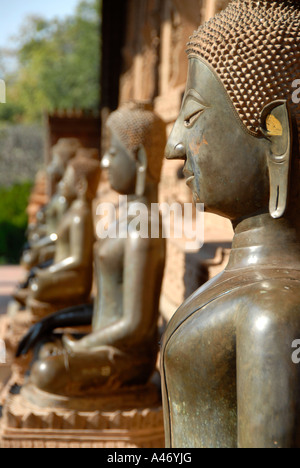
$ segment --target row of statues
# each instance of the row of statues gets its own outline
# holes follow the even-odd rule
[[[148,384],[156,368],[159,339],[158,335],[159,303],[165,260],[165,241],[161,236],[156,239],[142,239],[131,229],[126,236],[135,205],[142,203],[148,208],[148,219],[144,220],[149,226],[159,221],[158,231],[162,232],[161,220],[151,219],[151,203],[158,203],[158,188],[166,139],[166,125],[146,104],[133,103],[123,106],[110,116],[107,123],[110,145],[100,164],[108,173],[111,188],[120,194],[128,196],[128,213],[117,221],[119,237],[95,241],[91,205],[99,183],[100,161],[93,158],[93,150],[78,149],[68,164],[51,203],[61,204],[60,197],[64,197],[66,205],[63,216],[58,216],[52,226],[56,223],[55,253],[52,266],[42,269],[37,268],[29,282],[29,293],[26,304],[30,306],[30,297],[40,302],[53,304],[64,302],[66,307],[79,306],[69,310],[65,309],[37,324],[22,341],[19,353],[26,351],[40,339],[44,338],[45,330],[52,331],[59,324],[70,325],[92,323],[91,333],[76,341],[65,334],[59,342],[44,344],[31,370],[30,383],[42,391],[72,398],[91,394],[99,395],[125,388]],[[87,308],[93,275],[93,258],[95,267],[95,296],[92,307]]]
[[[292,343],[300,337],[300,257],[298,212],[299,208],[299,105],[292,102],[292,82],[300,76],[300,51],[299,44],[300,6],[297,0],[273,0],[267,1],[233,0],[225,10],[196,31],[190,39],[188,46],[189,69],[183,105],[165,149],[166,159],[179,159],[185,162],[184,172],[195,202],[204,203],[206,210],[230,219],[235,231],[232,251],[225,271],[198,290],[181,306],[168,325],[162,344],[160,366],[167,447],[211,447],[300,447],[300,437],[298,428],[300,375],[299,368],[292,362]],[[100,166],[94,151],[78,148],[73,140],[67,153],[73,156],[61,158],[64,170],[52,179],[54,196],[41,217],[45,219],[30,232],[29,248],[24,257],[32,269],[28,283],[15,294],[20,303],[30,305],[30,299],[58,305],[62,302],[71,307],[46,317],[29,331],[21,343],[18,351],[20,355],[44,340],[47,333],[61,326],[91,323],[91,332],[78,339],[63,333],[61,338],[43,345],[30,371],[29,385],[47,393],[72,398],[87,395],[109,395],[148,384],[156,368],[159,345],[158,325],[160,296],[166,255],[166,245],[162,235],[157,239],[142,239],[129,229],[128,236],[94,242],[92,206],[100,176]],[[147,207],[158,201],[158,189],[165,145],[166,125],[146,104],[130,103],[112,113],[107,122],[110,145],[100,164],[108,171],[111,189],[129,197],[129,208],[143,202]],[[118,219],[119,233],[128,233],[129,216]],[[92,305],[90,298],[94,260],[96,291]],[[50,261],[51,265],[40,269],[37,265]],[[149,216],[146,223],[158,222]],[[60,143],[56,151],[59,159]]]

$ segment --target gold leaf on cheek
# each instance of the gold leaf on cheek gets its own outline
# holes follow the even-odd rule
[[[274,117],[273,115],[269,115],[267,118],[266,122],[267,130],[271,137],[272,136],[282,136],[283,132],[283,129],[281,124],[279,120]]]

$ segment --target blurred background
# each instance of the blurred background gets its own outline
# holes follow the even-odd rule
[[[60,115],[65,111],[98,113],[100,94],[100,37],[101,27],[100,0],[54,0],[41,2],[37,0],[11,0],[7,2],[1,2],[0,9],[1,17],[0,40],[0,78],[6,81],[6,104],[0,105],[0,265],[18,263],[24,242],[28,218],[27,204],[38,171],[43,168],[47,154],[48,124],[49,116]]]
[[[7,88],[7,104],[0,104],[0,264],[7,266],[0,268],[0,297],[9,298],[9,289],[21,274],[18,265],[25,238],[27,223],[35,223],[38,210],[48,201],[45,167],[51,157],[51,149],[60,138],[77,137],[86,148],[99,148],[101,155],[106,145],[105,124],[108,115],[120,105],[131,100],[152,102],[155,112],[166,122],[169,133],[178,115],[185,88],[188,63],[185,51],[189,37],[200,25],[227,6],[229,0],[113,0],[52,0],[41,2],[37,0],[11,0],[1,6],[0,55],[0,78],[5,80]],[[184,299],[204,283],[222,270],[226,265],[233,235],[232,227],[229,221],[210,214],[205,214],[205,245],[200,251],[191,253],[185,249],[186,239],[172,239],[168,241],[167,258],[161,302],[162,313],[168,320]],[[164,161],[159,192],[159,202],[184,204],[192,202],[192,197],[182,174],[183,161]],[[96,202],[114,201],[114,197],[103,171]]]

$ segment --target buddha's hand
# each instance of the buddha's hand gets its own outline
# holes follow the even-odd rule
[[[70,335],[65,335],[62,337],[62,341],[64,349],[69,353],[74,353],[72,354],[80,353],[80,342]]]
[[[36,277],[32,279],[30,279],[29,284],[30,289],[33,293],[37,291],[38,289],[38,281]]]
[[[44,279],[48,279],[49,278],[48,269],[46,269],[42,270],[38,269],[35,274],[35,277],[31,279],[30,278],[30,283],[29,283],[31,291],[34,293],[36,293],[40,288],[43,283]]]
[[[37,281],[39,279],[41,279],[48,278],[51,271],[50,269],[51,267],[43,269],[37,269],[36,274]]]
[[[45,344],[41,349],[39,353],[39,360],[45,360],[49,358],[50,357],[63,355],[64,354],[64,350],[60,341],[61,340],[57,340],[54,342],[50,342]]]

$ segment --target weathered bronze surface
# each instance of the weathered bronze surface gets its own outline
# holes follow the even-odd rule
[[[76,139],[71,139],[68,145],[68,139],[62,144],[58,145],[59,149],[62,146],[64,150],[63,155],[63,161],[66,162],[68,156],[69,163],[67,164],[64,175],[57,186],[56,192],[46,207],[40,214],[40,223],[36,226],[33,235],[33,229],[31,232],[32,236],[28,246],[29,248],[24,251],[21,261],[22,266],[29,270],[26,280],[15,290],[13,296],[21,305],[25,305],[30,293],[30,284],[41,271],[47,269],[52,266],[55,261],[58,233],[65,217],[69,216],[68,211],[79,195],[74,189],[66,189],[66,185],[70,184],[70,172],[73,173],[73,168],[74,154],[76,160],[82,159],[99,161],[99,154],[96,149],[88,148],[80,148],[74,153]],[[68,257],[68,253],[66,249],[64,254]],[[96,170],[96,176],[99,180],[99,175]],[[64,243],[65,249],[69,243]],[[93,236],[89,242],[93,242]],[[90,205],[91,200],[87,201]],[[55,153],[58,154],[58,149]],[[63,254],[61,251],[61,258]]]
[[[62,138],[52,147],[52,156],[51,161],[47,168],[48,182],[48,188],[50,196],[55,195],[58,183],[60,182],[64,175],[67,166],[69,162],[75,155],[78,149],[82,146],[80,142],[77,138]]]
[[[210,35],[211,47],[200,53],[201,37],[215,25],[215,19],[197,37],[193,36],[189,45],[190,59],[187,87],[181,112],[167,144],[166,155],[168,159],[182,159],[186,161],[184,171],[196,202],[204,202],[206,210],[231,219],[236,233],[231,254],[225,271],[198,290],[180,308],[171,321],[165,334],[162,355],[162,377],[167,445],[171,447],[230,447],[253,448],[300,447],[300,367],[292,362],[292,342],[300,337],[300,287],[299,200],[299,107],[292,103],[292,87],[288,90],[299,71],[299,58],[290,65],[276,57],[270,58],[270,50],[283,57],[287,53],[284,45],[294,37],[293,45],[299,57],[299,42],[296,31],[299,26],[299,3],[295,1],[250,2],[237,0],[219,20],[230,26]],[[224,34],[239,40],[240,49],[226,48],[226,41],[222,44],[223,56],[217,54],[217,36]],[[253,95],[257,100],[265,89],[265,103],[262,97],[253,107],[248,89],[251,82]],[[278,64],[276,83],[258,78],[272,73]],[[241,34],[240,29],[248,22],[251,35]],[[238,55],[245,41],[249,41],[243,58]],[[249,66],[243,81],[243,59]],[[229,75],[242,78],[236,88],[237,79],[230,82]],[[279,26],[275,36],[268,33],[275,30],[275,23]],[[238,100],[238,89],[246,94]],[[280,80],[280,76],[287,76],[290,81]],[[233,54],[235,60],[225,62]],[[260,111],[259,123],[256,111],[258,107]],[[266,59],[260,60],[263,49]]]
[[[63,302],[71,305],[80,301],[86,301],[90,294],[92,283],[92,270],[94,235],[92,208],[92,202],[96,193],[100,177],[100,169],[99,162],[79,154],[69,164],[60,186],[60,193],[66,200],[74,200],[58,225],[54,260],[53,265],[45,269],[36,269],[35,277],[30,283],[30,297],[42,302],[53,304]]]
[[[69,162],[74,158],[76,154],[80,154],[80,149],[81,145],[78,139],[72,138],[60,139],[52,150],[52,159],[47,168],[48,183],[49,187],[48,191],[52,194],[50,201],[37,215],[37,224],[33,226],[29,226],[28,233],[28,248],[24,252],[21,263],[25,268],[30,269],[54,257],[55,252],[54,241],[60,221],[74,200],[74,198],[67,197],[62,193],[63,187],[63,183],[61,183],[67,169]]]
[[[131,224],[142,202],[148,211],[143,210],[143,222],[161,232],[161,220],[151,219],[150,203],[157,203],[158,195],[158,187],[166,138],[165,124],[151,111],[143,105],[131,104],[121,108],[111,115],[108,121],[108,128],[110,132],[110,146],[102,161],[102,167],[108,170],[111,187],[121,194],[128,195],[128,207],[124,217],[120,217],[117,222],[117,237],[100,240],[95,244],[96,281],[97,289],[93,317],[92,333],[77,341],[65,335],[61,344],[48,345],[42,349],[38,360],[33,366],[29,382],[42,390],[50,393],[76,397],[94,394],[106,394],[117,391],[121,388],[147,384],[156,367],[158,347],[158,325],[159,303],[165,260],[165,240],[161,237],[143,239],[138,234],[139,228]],[[58,285],[58,295],[64,296],[66,290]]]

